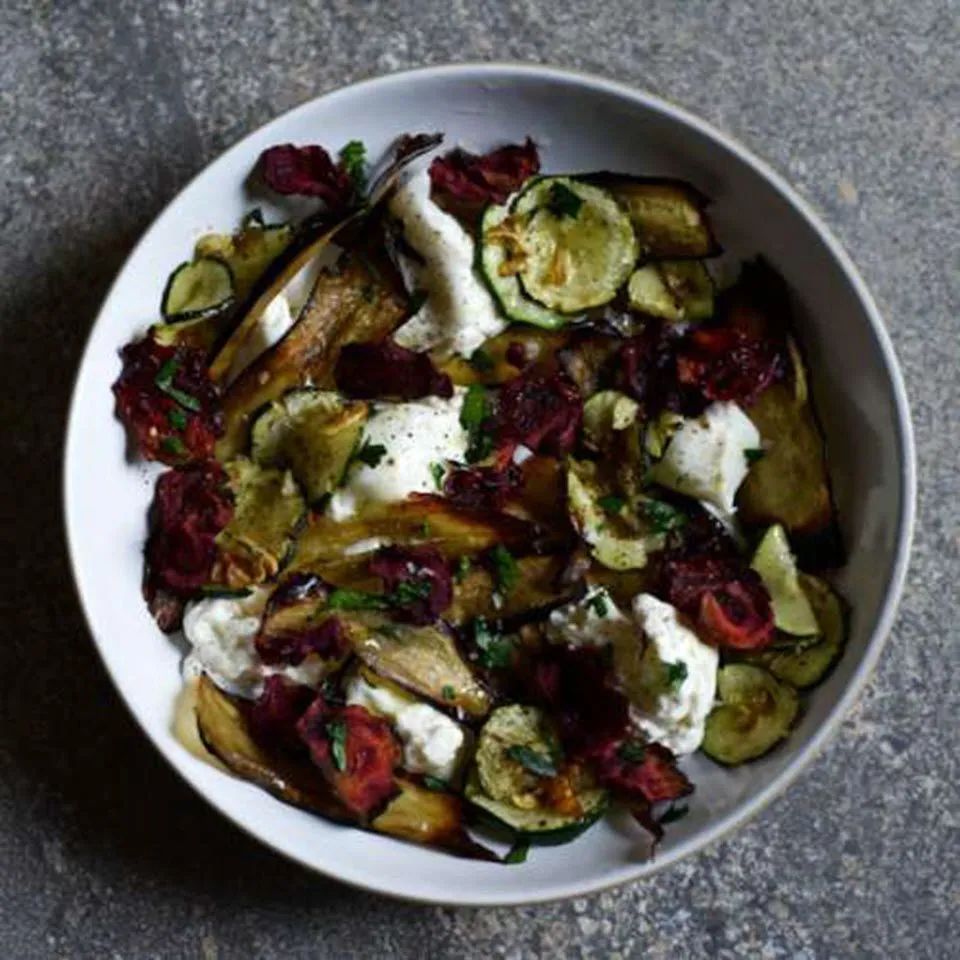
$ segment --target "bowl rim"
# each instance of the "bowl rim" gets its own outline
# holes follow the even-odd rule
[[[158,212],[124,260],[98,310],[76,368],[66,420],[61,475],[62,508],[71,579],[92,643],[119,697],[143,733],[178,776],[223,817],[268,848],[311,871],[363,890],[408,902],[458,906],[515,906],[551,902],[602,892],[650,876],[713,845],[759,814],[807,768],[835,733],[861,693],[877,663],[895,619],[906,578],[915,523],[916,501],[916,451],[906,388],[889,333],[871,293],[849,254],[812,206],[778,172],[735,137],[663,97],[627,83],[577,69],[504,60],[489,62],[464,61],[398,70],[365,78],[312,97],[281,113],[243,135],[201,168]],[[545,894],[534,890],[513,896],[461,896],[442,898],[415,892],[402,892],[371,879],[366,882],[339,874],[334,865],[319,865],[308,858],[280,848],[226,811],[219,802],[195,785],[168,749],[142,723],[108,662],[95,633],[81,588],[77,553],[71,531],[69,468],[77,442],[77,398],[80,376],[87,363],[95,330],[114,296],[119,279],[168,209],[225,154],[238,151],[268,126],[314,108],[319,101],[378,87],[388,87],[415,79],[440,79],[457,74],[477,75],[489,79],[522,76],[572,83],[637,104],[675,123],[685,125],[725,149],[767,181],[811,227],[843,273],[866,316],[886,373],[896,412],[895,435],[900,463],[900,484],[895,553],[890,569],[888,588],[858,666],[844,691],[806,744],[771,781],[732,810],[653,861],[641,861],[611,880],[572,881]]]

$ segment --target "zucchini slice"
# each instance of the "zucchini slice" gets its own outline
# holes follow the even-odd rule
[[[474,765],[465,788],[465,796],[484,816],[517,837],[541,844],[567,843],[592,825],[607,810],[607,791],[597,787],[574,769],[576,784],[567,776],[566,811],[542,802],[540,788],[546,780],[558,775],[553,771],[556,738],[543,713],[538,708],[513,704],[495,710],[480,732]]]
[[[776,677],[800,689],[806,689],[820,682],[841,655],[845,641],[845,617],[841,600],[826,582],[816,577],[800,574],[799,579],[801,587],[813,609],[823,637],[812,645],[796,644],[794,649],[764,651],[749,658],[750,662],[762,665]]]
[[[269,579],[277,574],[289,556],[295,535],[305,516],[305,502],[298,486],[289,472],[262,467],[245,458],[239,458],[224,464],[235,501],[234,517],[216,538],[219,554],[213,570],[213,582],[231,587],[243,587]]]
[[[612,196],[600,188],[566,177],[543,177],[520,194],[511,205],[511,219],[515,220],[518,239],[517,274],[521,287],[529,296],[549,309],[571,315],[610,302],[630,275],[638,257],[637,240],[628,216]]]
[[[706,212],[707,198],[689,183],[678,179],[642,177],[601,172],[585,178],[590,182],[607,189],[629,213],[642,253],[652,259],[696,259],[719,255],[721,249],[715,238]]]
[[[774,524],[765,533],[753,556],[750,565],[760,576],[771,597],[775,626],[783,632],[802,637],[816,635],[822,632],[806,593],[799,582],[796,563],[782,525]]]
[[[617,433],[626,429],[636,422],[640,409],[639,404],[627,395],[615,390],[602,390],[591,396],[584,405],[582,430],[586,444],[592,449],[598,452],[606,450]]]
[[[234,303],[235,297],[234,279],[230,267],[222,261],[208,257],[200,257],[192,261],[180,264],[169,277],[161,301],[161,313],[166,323],[177,323],[203,319],[222,313]]]
[[[305,492],[308,503],[315,504],[334,490],[339,483],[360,437],[369,409],[365,402],[345,402],[333,392],[305,388],[292,391],[277,401],[273,401],[254,423],[251,432],[251,458],[262,466],[288,467]]]
[[[703,263],[697,260],[675,260],[649,263],[635,271],[631,276],[628,285],[628,297],[631,307],[643,313],[673,322],[695,322],[709,318],[714,312],[714,286],[712,278]]]
[[[799,702],[796,690],[791,686],[778,680],[769,672],[761,667],[745,663],[732,663],[721,668],[717,677],[717,691],[720,702],[707,717],[702,749],[711,758],[726,765],[736,765],[763,756],[787,735],[798,713]]]
[[[556,329],[567,323],[568,318],[537,303],[526,296],[521,287],[517,274],[511,269],[503,223],[509,214],[508,206],[490,205],[483,213],[480,226],[480,239],[478,244],[480,273],[503,314],[510,320],[534,325],[547,329]]]

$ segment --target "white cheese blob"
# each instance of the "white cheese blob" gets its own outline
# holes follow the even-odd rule
[[[350,468],[344,485],[333,494],[328,507],[328,516],[337,521],[351,518],[366,504],[384,504],[402,501],[411,493],[437,493],[433,464],[444,464],[446,460],[463,461],[469,438],[460,421],[463,391],[458,389],[450,399],[433,397],[402,403],[376,403],[375,411],[365,424],[363,442],[365,446],[383,446],[384,452],[375,467],[357,460]]]
[[[279,673],[294,682],[313,687],[317,685],[325,672],[326,665],[320,656],[309,655],[297,666],[268,666],[259,659],[254,642],[260,627],[263,611],[272,588],[258,587],[245,597],[212,597],[189,604],[184,613],[183,632],[192,649],[183,664],[183,676],[187,679],[206,673],[217,686],[235,695],[252,698],[260,694],[266,677]]]
[[[361,675],[356,674],[348,680],[346,687],[346,701],[348,705],[359,705],[391,721],[403,745],[404,757],[403,766],[411,772],[425,774],[446,781],[453,779],[462,761],[466,743],[463,729],[455,722],[434,707],[397,694],[388,689],[369,684]]]
[[[718,664],[718,650],[700,641],[696,634],[682,623],[675,608],[649,594],[640,594],[633,601],[634,616],[647,641],[641,660],[643,685],[632,691],[631,717],[646,735],[680,755],[693,753],[703,740],[705,722],[714,702]]]
[[[634,623],[619,610],[604,587],[593,587],[582,598],[559,607],[550,612],[546,626],[548,639],[574,647],[591,646],[607,646],[625,638],[631,638],[635,631]]]
[[[295,319],[286,296],[281,292],[269,304],[241,344],[234,358],[227,375],[228,384],[255,360],[284,336],[293,324]]]
[[[456,219],[445,212],[430,199],[430,181],[427,171],[413,176],[398,188],[389,202],[390,213],[402,222],[405,241],[421,256],[423,264],[403,256],[400,266],[408,287],[426,292],[426,300],[418,313],[395,332],[394,338],[400,346],[419,351],[432,349],[443,355],[458,353],[467,357],[487,339],[501,332],[508,325],[499,314],[490,294],[474,270],[475,254],[473,241]]]
[[[715,507],[726,516],[733,514],[735,494],[748,473],[749,463],[744,451],[760,447],[760,436],[754,424],[734,402],[717,402],[708,407],[701,416],[683,420],[666,449],[663,457],[649,472],[654,481],[679,493],[699,499]]]

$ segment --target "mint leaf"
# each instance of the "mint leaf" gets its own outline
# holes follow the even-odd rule
[[[676,662],[663,664],[666,670],[667,683],[671,690],[676,690],[681,686],[688,676],[688,669],[686,663],[681,660]]]
[[[388,607],[388,599],[382,595],[346,588],[336,588],[330,594],[327,600],[328,609],[341,610],[382,610]]]
[[[474,642],[478,651],[480,663],[488,669],[495,669],[509,667],[512,661],[513,644],[511,640],[492,629],[484,618],[477,618],[474,622]]]
[[[508,593],[516,583],[519,578],[519,567],[514,557],[502,544],[498,544],[491,552],[490,556],[494,566],[495,577],[497,585],[501,592]]]
[[[367,183],[366,168],[366,149],[364,143],[358,140],[350,140],[339,152],[340,165],[351,180],[356,195],[359,196],[365,191]]]
[[[331,754],[336,769],[341,772],[346,770],[347,766],[346,741],[347,732],[345,722],[341,720],[334,720],[326,724],[326,732],[330,742]]]
[[[355,462],[361,462],[372,469],[377,467],[386,453],[386,447],[381,444],[371,444],[367,438],[363,443],[354,453],[352,459]]]
[[[666,533],[679,528],[686,524],[687,518],[684,514],[669,504],[659,500],[648,500],[643,503],[643,512],[651,522],[655,532]]]
[[[557,768],[553,758],[524,745],[512,745],[506,749],[506,755],[521,765],[530,772],[540,777],[552,777],[557,775]]]
[[[526,861],[530,846],[530,841],[525,838],[520,838],[515,841],[513,845],[504,857],[503,862],[507,864],[518,864]]]
[[[551,186],[548,200],[547,207],[555,216],[576,218],[584,201],[577,194],[564,184],[556,183]]]
[[[442,490],[444,477],[446,470],[445,466],[441,463],[437,462],[432,462],[430,465],[430,469],[435,485],[438,490]]]
[[[468,435],[468,445],[465,458],[469,464],[483,459],[491,453],[493,446],[493,439],[488,429],[488,421],[492,413],[492,405],[488,391],[481,385],[473,384],[468,389],[463,401],[460,414],[460,422]]]
[[[175,400],[183,407],[193,412],[200,412],[201,404],[196,398],[173,385],[174,378],[179,369],[179,362],[176,356],[172,356],[163,363],[154,380],[155,386]]]
[[[625,499],[620,496],[611,494],[598,498],[597,503],[606,513],[619,514],[626,504]]]

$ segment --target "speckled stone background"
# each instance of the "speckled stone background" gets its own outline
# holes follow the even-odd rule
[[[960,414],[958,49],[960,8],[950,0],[808,0],[563,3],[556,0],[330,3],[222,0],[3,0],[0,4],[0,366],[2,589],[0,656],[0,957],[7,958],[443,958],[943,958],[960,956],[957,728]],[[64,554],[58,503],[60,446],[70,382],[98,303],[141,230],[186,180],[242,134],[304,99],[353,80],[413,65],[471,58],[553,61],[633,82],[680,102],[739,137],[796,183],[847,244],[881,303],[907,376],[917,431],[921,484],[918,537],[905,602],[879,670],[833,744],[786,795],[734,837],[648,882],[570,903],[518,910],[433,909],[390,902],[317,878],[267,852],[212,813],[155,756],[119,703],[91,647],[74,598]]]

